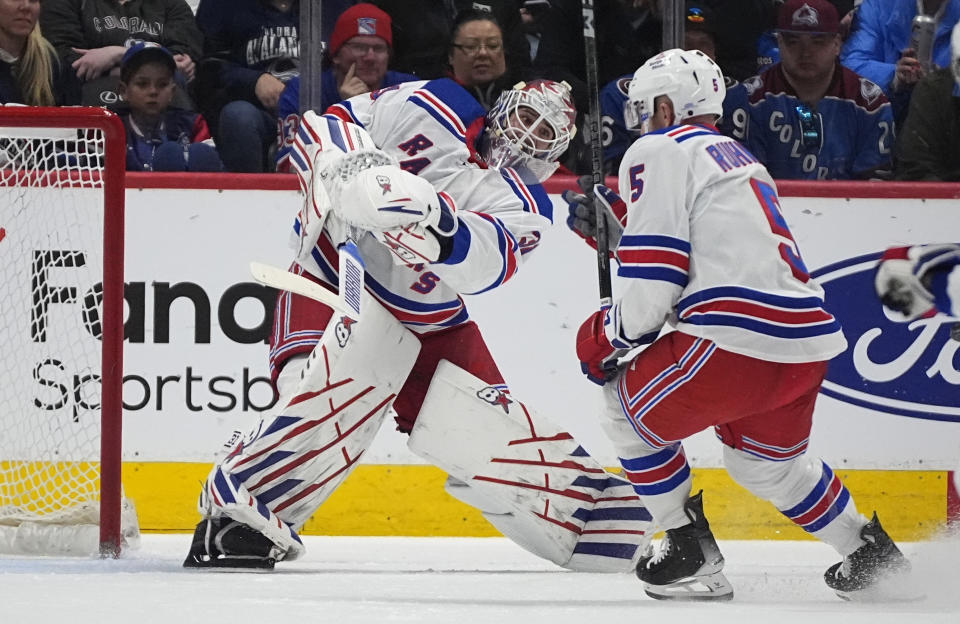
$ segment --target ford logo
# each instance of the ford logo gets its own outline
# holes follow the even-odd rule
[[[812,273],[826,291],[825,306],[840,322],[849,345],[847,350],[832,360],[821,391],[827,396],[862,407],[898,415],[935,420],[960,422],[960,342],[950,339],[950,330],[956,319],[940,315],[903,324],[889,319],[874,292],[875,267],[881,252],[848,259],[822,268]]]

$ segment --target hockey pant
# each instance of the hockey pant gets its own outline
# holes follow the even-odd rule
[[[651,536],[650,516],[626,481],[606,472],[570,435],[497,388],[446,361],[439,362],[408,443],[409,449],[451,474],[446,489],[452,496],[482,510],[484,517],[508,537],[532,553],[573,570],[612,572],[632,571]]]
[[[858,513],[850,493],[827,464],[806,454],[815,401],[827,367],[826,362],[788,364],[765,361],[725,351],[709,340],[675,332],[662,336],[641,353],[603,390],[607,405],[604,427],[616,448],[627,476],[661,529],[677,528],[690,523],[682,508],[691,491],[691,471],[680,441],[712,425],[724,445],[724,464],[732,478],[755,495],[770,502],[794,523],[847,556],[862,544],[858,532],[867,520]]]
[[[262,418],[258,428],[238,444],[234,450],[212,470],[201,493],[200,510],[205,517],[226,515],[263,533],[286,552],[286,561],[301,555],[304,549],[296,532],[351,472],[380,428],[386,414],[405,381],[420,351],[419,340],[368,293],[364,293],[363,317],[358,321],[334,315],[329,321],[321,339],[307,357],[289,362],[278,384],[280,395],[276,408]]]

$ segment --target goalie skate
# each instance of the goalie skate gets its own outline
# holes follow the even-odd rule
[[[729,600],[733,598],[733,588],[722,572],[724,560],[703,513],[702,490],[684,504],[684,511],[691,520],[691,524],[668,530],[655,553],[640,560],[636,569],[636,574],[643,584],[645,592],[652,598],[664,600]]]
[[[224,516],[219,518],[205,519],[198,524],[195,530],[190,550],[183,564],[187,568],[217,568],[259,570],[271,571],[282,552],[269,538],[245,525]]]

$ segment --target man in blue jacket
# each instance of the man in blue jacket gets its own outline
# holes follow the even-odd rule
[[[850,36],[844,44],[841,60],[843,65],[880,86],[891,101],[898,121],[903,120],[913,87],[931,68],[924,68],[917,56],[917,51],[911,48],[911,23],[920,11],[936,20],[932,51],[932,64],[936,67],[950,67],[950,39],[952,27],[960,20],[960,0],[864,0],[857,10]]]

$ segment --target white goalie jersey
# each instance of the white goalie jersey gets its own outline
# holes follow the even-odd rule
[[[331,108],[327,115],[305,114],[291,153],[291,164],[307,197],[294,227],[299,246],[298,263],[311,274],[334,287],[338,281],[337,235],[310,189],[320,151],[329,150],[347,152],[375,147],[404,170],[432,183],[445,207],[457,217],[450,253],[439,262],[401,265],[396,264],[389,249],[371,235],[362,235],[356,241],[367,269],[366,286],[406,327],[421,333],[462,324],[469,319],[461,294],[476,294],[496,287],[515,276],[524,255],[538,246],[542,230],[552,224],[552,203],[541,185],[525,183],[514,169],[485,169],[475,151],[479,135],[483,130],[484,110],[466,91],[449,79],[408,83],[350,99]],[[336,209],[349,210],[348,204]]]
[[[775,185],[767,171],[743,146],[706,126],[681,125],[650,133],[637,140],[624,155],[619,172],[619,191],[628,208],[627,222],[616,253],[625,287],[611,314],[607,335],[616,346],[630,347],[653,340],[665,322],[690,335],[707,338],[728,351],[769,361],[792,363],[828,360],[847,348],[839,324],[824,307],[822,288],[810,277],[781,212]]]

